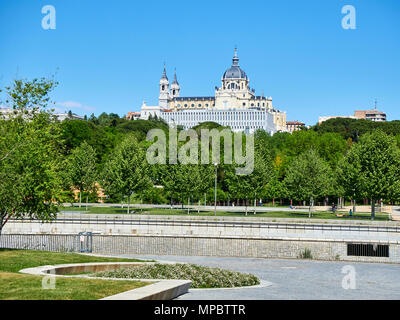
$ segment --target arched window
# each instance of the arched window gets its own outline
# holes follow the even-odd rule
[[[165,89],[165,85],[162,85],[162,91],[166,90]]]

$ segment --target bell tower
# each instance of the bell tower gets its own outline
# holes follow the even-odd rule
[[[168,104],[170,100],[169,87],[169,81],[166,74],[165,64],[164,63],[164,68],[162,76],[159,83],[160,87],[159,96],[159,106],[164,109],[168,108]]]
[[[176,73],[176,68],[175,70],[173,83],[172,81],[171,86],[170,97],[172,98],[179,97],[180,95],[180,86],[177,80]]]

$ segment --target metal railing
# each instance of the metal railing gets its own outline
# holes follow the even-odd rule
[[[35,250],[53,251],[60,252],[79,252],[80,244],[80,240],[78,235],[70,235],[48,234],[2,234],[0,237],[0,248],[16,249]]]
[[[261,229],[262,228],[272,229],[299,230],[330,231],[346,231],[371,232],[400,233],[400,226],[385,226],[342,224],[291,223],[277,222],[252,222],[230,221],[195,220],[175,219],[168,218],[164,219],[156,218],[136,218],[133,216],[104,217],[83,216],[75,217],[59,217],[51,223],[72,224],[87,224],[102,225],[106,224],[119,225],[131,225],[166,226],[181,226],[210,227],[255,228]],[[21,219],[9,220],[16,223],[41,223],[41,220]]]

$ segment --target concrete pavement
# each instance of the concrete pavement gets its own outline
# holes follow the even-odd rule
[[[264,300],[284,299],[296,300],[309,299],[313,300],[336,299],[353,300],[357,299],[366,300],[374,299],[383,300],[389,300],[400,299],[400,265],[394,264],[382,264],[314,261],[310,260],[259,259],[245,258],[194,257],[182,256],[139,256],[125,255],[121,257],[156,259],[193,263],[213,267],[218,267],[257,275],[261,280],[269,282],[271,285],[259,288],[235,289],[215,289],[211,290],[201,289],[190,289],[188,293],[176,299],[183,300]],[[342,284],[345,277],[349,275],[348,270],[355,270],[355,289],[343,289]],[[348,273],[341,273],[344,269]]]

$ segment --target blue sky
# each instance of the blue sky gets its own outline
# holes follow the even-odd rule
[[[55,74],[60,84],[51,96],[60,108],[87,115],[113,112],[123,115],[130,111],[138,111],[144,99],[150,105],[157,104],[159,80],[165,60],[169,79],[173,79],[173,71],[176,67],[182,96],[214,96],[214,87],[220,85],[223,72],[230,66],[234,48],[237,44],[240,64],[250,78],[250,85],[261,95],[272,96],[274,107],[287,112],[287,119],[303,121],[311,125],[316,123],[320,115],[351,115],[354,110],[371,108],[378,99],[378,109],[386,112],[389,120],[400,119],[400,0],[341,0],[209,1],[155,1],[35,0],[0,0],[0,88],[17,78],[48,77]],[[356,10],[356,30],[344,30],[341,25],[342,15],[341,8],[345,5],[353,5]],[[56,10],[56,30],[44,30],[41,26],[43,5],[53,5]]]

